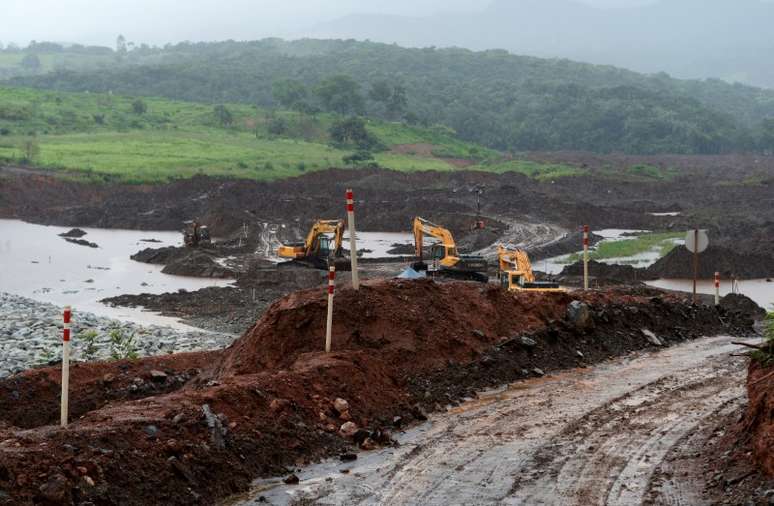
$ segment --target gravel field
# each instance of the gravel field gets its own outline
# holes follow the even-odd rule
[[[73,359],[77,361],[110,359],[113,352],[122,355],[134,352],[139,357],[181,352],[218,349],[230,344],[236,336],[229,334],[193,331],[187,332],[161,326],[144,326],[96,316],[90,313],[82,313],[73,307],[72,326]],[[61,307],[6,293],[0,291],[0,378],[35,366],[55,363],[61,359],[62,311]],[[97,334],[93,339],[85,339],[90,330]],[[118,343],[110,337],[121,336]],[[128,341],[134,335],[133,341]]]

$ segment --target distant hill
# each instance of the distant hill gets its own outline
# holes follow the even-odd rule
[[[504,49],[520,54],[552,58],[558,57],[600,64],[609,64],[647,73],[666,72],[680,78],[715,78],[774,88],[774,62],[770,57],[774,50],[771,28],[774,24],[774,3],[757,0],[662,0],[654,4],[611,9],[598,8],[571,0],[496,0],[478,12],[466,13],[441,13],[431,17],[411,17],[368,15],[354,15],[315,26],[304,32],[304,36],[368,40],[414,47],[455,46],[477,50]]]
[[[460,138],[503,151],[554,150],[582,150],[599,152],[660,153],[713,153],[774,150],[774,92],[718,80],[690,81],[673,79],[665,74],[644,75],[614,67],[514,55],[502,50],[476,52],[463,49],[411,49],[369,42],[307,39],[287,42],[275,38],[252,42],[184,43],[162,48],[140,48],[115,57],[113,63],[78,72],[63,70],[9,80],[10,84],[68,91],[110,92],[208,102],[237,102],[275,108],[282,96],[294,103],[283,104],[313,114],[317,111],[356,114],[426,126],[443,125],[452,129]]]

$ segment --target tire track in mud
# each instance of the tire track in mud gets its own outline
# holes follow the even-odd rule
[[[653,471],[677,442],[693,430],[702,419],[712,414],[726,403],[743,395],[743,374],[735,364],[713,362],[705,366],[684,371],[688,373],[663,378],[594,410],[566,429],[538,450],[526,465],[535,473],[528,479],[516,479],[507,503],[518,504],[551,504],[557,501],[567,504],[597,504],[620,505],[641,504]]]
[[[298,488],[275,484],[259,492],[272,504],[424,504],[429,505],[484,504],[642,504],[652,475],[672,447],[705,418],[743,394],[745,360],[727,355],[737,349],[728,336],[697,340],[655,353],[642,353],[612,360],[597,366],[521,382],[504,389],[482,394],[479,398],[432,418],[427,424],[401,438],[401,448],[363,455],[341,475],[335,462],[304,469]],[[239,504],[259,504],[253,498]],[[683,502],[675,496],[674,505]]]

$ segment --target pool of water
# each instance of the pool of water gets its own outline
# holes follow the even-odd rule
[[[748,280],[738,281],[739,292],[749,297],[762,307],[769,310],[774,310],[774,282],[769,282],[764,279],[757,279],[755,280]],[[692,293],[693,287],[693,281],[689,279],[663,279],[646,283],[654,287],[672,290],[677,290]],[[697,292],[704,294],[715,294],[714,280],[700,280],[697,285]],[[727,280],[722,280],[720,289],[721,297],[732,291],[731,282]]]
[[[0,220],[0,290],[59,305],[66,305],[102,316],[151,324],[171,325],[180,328],[188,328],[177,320],[137,309],[108,307],[98,301],[104,298],[123,294],[162,293],[180,290],[195,290],[209,286],[227,286],[231,281],[174,276],[161,273],[162,266],[141,263],[130,260],[130,255],[147,247],[159,247],[183,244],[180,232],[169,232],[82,228],[87,234],[83,239],[98,244],[97,249],[66,242],[59,234],[71,228],[65,227],[35,225],[16,220]],[[143,242],[142,239],[153,239],[161,242]]]
[[[367,232],[356,231],[357,246],[358,250],[370,250],[362,256],[365,258],[382,258],[394,256],[402,256],[401,254],[395,255],[387,252],[392,249],[394,244],[414,244],[414,236],[410,233]],[[349,249],[349,232],[344,233],[344,247]]]
[[[601,262],[611,264],[625,264],[640,268],[644,268],[649,266],[656,262],[660,257],[660,246],[648,251],[636,255],[627,257],[602,259]],[[567,264],[568,254],[539,261],[532,265],[534,269],[550,274],[555,275],[559,274]],[[610,242],[635,238],[630,236],[635,233],[647,233],[647,230],[620,229],[604,229],[598,231],[594,229],[593,233],[602,237],[602,242]],[[682,244],[683,240],[675,240],[675,244]],[[582,253],[582,244],[581,246],[577,253]]]

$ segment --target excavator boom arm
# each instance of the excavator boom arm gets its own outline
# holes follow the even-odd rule
[[[423,240],[425,234],[440,240],[443,245],[447,248],[447,251],[456,249],[456,245],[451,232],[447,229],[433,223],[420,217],[416,217],[414,220],[413,230],[415,241],[416,256],[422,259]]]

